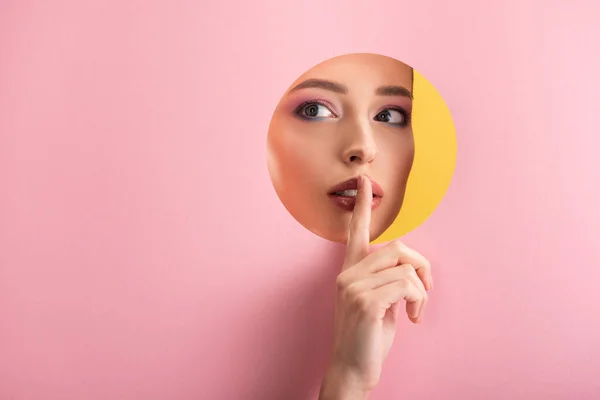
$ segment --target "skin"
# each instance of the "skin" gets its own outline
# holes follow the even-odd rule
[[[430,264],[426,258],[399,241],[395,241],[373,252],[369,250],[369,228],[371,224],[371,182],[364,176],[358,194],[357,203],[353,213],[342,271],[337,278],[337,296],[335,314],[333,351],[330,363],[322,383],[319,400],[336,400],[367,399],[379,381],[383,363],[388,354],[395,336],[401,301],[406,301],[406,313],[413,324],[421,321],[428,299],[427,291],[433,288]]]
[[[293,83],[276,108],[268,133],[268,166],[275,189],[284,206],[297,221],[314,233],[329,240],[346,244],[352,212],[338,208],[328,195],[333,186],[364,174],[379,184],[384,192],[380,205],[374,210],[369,231],[371,241],[381,235],[393,222],[401,209],[408,179],[414,159],[414,141],[411,123],[413,70],[409,66],[391,58],[372,54],[353,54],[333,58],[314,67]],[[335,91],[333,85],[306,84],[315,80],[325,80],[343,86],[346,92]],[[380,88],[394,86],[397,90],[382,94]]]

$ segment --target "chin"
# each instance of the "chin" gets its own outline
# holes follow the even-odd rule
[[[340,230],[334,231],[329,231],[323,234],[320,234],[316,232],[312,232],[323,238],[330,241],[342,244],[347,244],[348,234],[348,229],[344,229]],[[387,228],[383,229],[380,227],[375,227],[371,226],[370,233],[370,237],[369,241],[372,242],[378,238],[384,233]]]
[[[338,243],[342,244],[346,244],[347,242],[348,231],[347,230],[341,230],[321,232],[313,231],[313,233],[329,241]]]
[[[372,228],[370,234],[370,242],[371,242],[377,239],[384,233],[387,228],[383,229],[379,228],[378,230],[374,230],[372,226]]]

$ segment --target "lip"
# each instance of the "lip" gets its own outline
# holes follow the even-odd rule
[[[354,177],[343,182],[331,188],[328,192],[329,199],[338,207],[346,211],[353,212],[356,202],[356,198],[351,196],[345,196],[335,195],[335,192],[340,192],[346,190],[357,190],[358,186],[357,177]],[[380,205],[384,192],[380,185],[376,182],[369,178],[372,184],[373,201],[372,202],[371,208],[375,209]]]

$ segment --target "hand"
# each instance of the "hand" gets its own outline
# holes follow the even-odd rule
[[[377,384],[380,378],[383,363],[391,347],[395,336],[398,313],[402,299],[406,301],[406,312],[413,323],[420,323],[428,298],[427,291],[432,288],[431,269],[429,262],[421,255],[398,241],[392,242],[374,252],[369,254],[372,187],[368,178],[361,176],[355,206],[350,226],[345,258],[341,272],[337,278],[337,295],[335,313],[333,356],[323,386],[333,387],[343,385],[346,393],[357,393],[359,398],[364,398]]]

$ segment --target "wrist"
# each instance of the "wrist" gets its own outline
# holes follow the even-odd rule
[[[362,385],[350,374],[335,368],[329,368],[322,382],[319,396],[319,400],[367,400],[370,394],[371,390]]]

